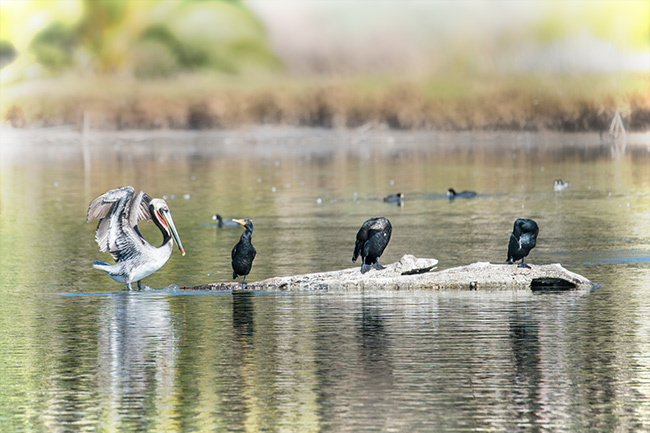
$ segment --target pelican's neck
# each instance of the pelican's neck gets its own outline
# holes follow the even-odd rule
[[[155,224],[160,230],[163,236],[163,240],[161,245],[157,248],[161,248],[171,242],[173,243],[171,234],[170,229],[161,222],[153,206],[150,206],[150,212],[152,216],[152,220]]]

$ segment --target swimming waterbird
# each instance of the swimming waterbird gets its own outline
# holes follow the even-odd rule
[[[553,184],[553,188],[555,192],[559,192],[564,190],[570,187],[570,182],[568,181],[564,181],[561,179],[556,179]]]
[[[403,193],[395,193],[397,194],[392,194],[387,196],[383,198],[383,202],[400,205],[400,206],[403,205],[403,201],[404,195]]]
[[[447,192],[447,196],[451,199],[458,198],[472,198],[477,196],[477,193],[473,191],[464,191],[457,193],[453,188],[449,188]]]
[[[231,219],[223,220],[223,217],[219,214],[214,214],[212,217],[213,220],[217,220],[217,226],[220,228],[226,227],[229,228],[233,228],[240,227],[240,224]]]

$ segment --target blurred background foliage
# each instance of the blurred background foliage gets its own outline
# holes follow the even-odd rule
[[[456,129],[491,128],[587,130],[605,128],[618,110],[631,128],[650,128],[650,0],[520,0],[367,0],[0,0],[0,112],[3,122],[16,127],[76,124],[89,114],[94,128],[212,128],[264,123],[335,127],[350,127],[373,124],[402,128],[439,128]]]
[[[383,0],[334,2],[317,0],[307,2],[248,0],[0,0],[0,61],[3,83],[60,74],[68,71],[149,78],[172,77],[182,72],[211,71],[228,74],[287,71],[322,74],[343,73],[368,74],[388,72],[499,73],[512,71],[585,69],[612,70],[648,68],[650,49],[650,0],[599,1],[537,1],[513,2],[470,0],[460,2]]]
[[[211,70],[232,74],[255,70],[273,71],[280,69],[280,62],[269,49],[264,26],[242,0],[149,0],[127,1],[103,0],[2,0],[1,4],[0,32],[2,63],[13,68],[6,78],[14,80],[38,78],[71,70],[84,73],[131,75],[144,78],[172,76],[182,71]]]

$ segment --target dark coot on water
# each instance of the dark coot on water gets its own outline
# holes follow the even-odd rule
[[[240,224],[238,223],[233,219],[223,220],[222,216],[219,214],[214,214],[212,217],[213,220],[218,220],[217,224],[219,228],[227,227],[228,228],[235,228],[240,227]]]
[[[384,197],[383,200],[384,202],[393,204],[402,205],[403,205],[403,200],[404,194],[402,193],[397,193]]]
[[[388,219],[384,217],[379,217],[370,219],[364,222],[357,234],[356,239],[352,262],[356,262],[357,258],[361,255],[362,259],[361,273],[365,273],[373,267],[378,270],[385,269],[379,264],[378,260],[389,242],[391,237],[392,227]]]
[[[238,219],[232,220],[239,224],[244,226],[245,230],[242,234],[238,243],[234,247],[231,254],[232,259],[233,279],[240,275],[244,276],[242,286],[246,284],[246,277],[250,272],[256,253],[255,249],[251,242],[251,236],[254,228],[251,220],[246,218],[247,219]]]
[[[507,261],[510,265],[521,259],[523,261],[517,266],[523,268],[531,268],[525,264],[525,258],[536,245],[536,240],[539,230],[537,223],[531,219],[517,219],[514,224],[513,230],[510,236]]]
[[[449,188],[447,192],[447,196],[451,199],[458,198],[472,198],[477,196],[477,193],[473,191],[464,191],[457,193],[453,188]]]

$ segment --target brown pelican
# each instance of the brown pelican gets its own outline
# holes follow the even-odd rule
[[[388,219],[384,217],[380,217],[370,219],[364,222],[357,234],[356,239],[352,262],[355,262],[360,254],[362,258],[361,274],[365,273],[373,267],[378,270],[385,268],[379,264],[378,259],[383,253],[391,237],[392,227]]]
[[[507,256],[507,263],[514,264],[515,261],[522,260],[518,267],[525,268],[529,268],[531,267],[525,264],[525,258],[536,245],[536,240],[539,230],[537,223],[531,219],[517,219],[514,224],[513,231],[510,236]]]
[[[93,267],[105,271],[115,282],[126,283],[130,291],[132,282],[136,281],[141,290],[140,280],[150,275],[162,267],[170,257],[173,247],[173,239],[177,242],[181,255],[185,254],[166,202],[158,198],[153,199],[141,190],[134,196],[135,189],[129,185],[108,191],[92,201],[88,207],[87,222],[99,218],[95,237],[101,251],[109,251],[117,263],[113,265],[97,261],[93,262]],[[163,234],[163,244],[159,247],[154,247],[145,240],[140,233],[137,226],[140,221],[153,221]]]
[[[233,273],[233,279],[237,278],[238,275],[244,275],[242,287],[246,285],[246,276],[249,274],[252,267],[252,263],[256,255],[256,251],[251,242],[251,237],[254,227],[252,221],[246,218],[244,219],[233,219],[233,221],[240,225],[244,226],[245,230],[242,234],[238,243],[233,248],[231,253]]]

